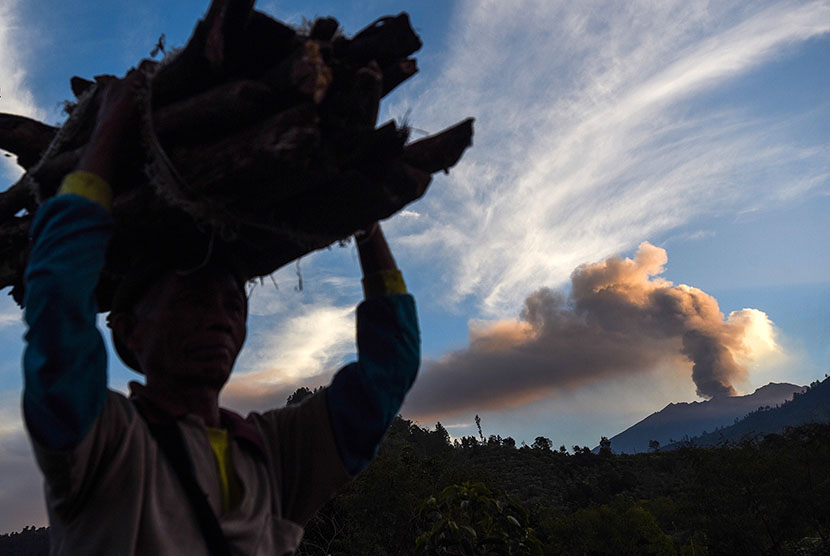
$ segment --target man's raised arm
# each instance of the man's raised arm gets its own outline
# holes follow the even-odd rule
[[[414,299],[408,294],[403,280],[379,225],[375,224],[368,232],[355,235],[362,269],[365,300],[357,309],[357,329],[358,361],[343,368],[335,376],[327,392],[327,398],[334,436],[347,471],[354,476],[367,466],[375,454],[385,432],[396,416],[415,378],[420,362],[420,340]]]
[[[123,132],[134,111],[134,91],[144,77],[135,71],[126,78],[111,83],[104,92],[94,132],[76,170],[65,178],[57,195],[39,207],[31,229],[32,247],[24,277],[26,285],[25,301],[26,347],[23,358],[24,376],[23,411],[29,433],[40,446],[53,450],[66,450],[78,444],[102,410],[106,397],[106,353],[101,335],[96,327],[97,307],[94,296],[112,227],[109,210],[113,194],[108,183],[113,176],[115,158]]]

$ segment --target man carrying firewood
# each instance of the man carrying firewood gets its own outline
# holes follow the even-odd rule
[[[145,384],[132,383],[130,399],[108,389],[105,346],[96,325],[95,291],[112,228],[110,205],[119,184],[112,183],[120,142],[135,115],[135,93],[144,83],[140,71],[108,85],[102,96],[95,131],[76,170],[65,177],[58,195],[41,205],[31,228],[32,246],[26,274],[26,332],[24,415],[38,463],[44,475],[53,554],[190,554],[283,555],[293,553],[301,540],[304,524],[346,482],[369,463],[415,377],[419,363],[419,338],[415,309],[378,224],[356,237],[366,298],[357,309],[358,361],[340,369],[329,385],[300,404],[243,417],[219,407],[218,398],[245,339],[247,312],[245,280],[227,260],[217,257],[196,268],[144,267],[126,277],[116,294],[109,320],[117,350],[126,363],[146,377]]]

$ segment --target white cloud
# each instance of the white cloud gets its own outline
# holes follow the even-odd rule
[[[283,6],[283,2],[276,0],[268,0],[257,4],[257,9],[271,16],[288,25],[298,27],[302,25],[304,20],[309,18],[309,14],[302,12],[286,10]]]
[[[399,212],[398,215],[400,218],[411,219],[416,219],[420,218],[421,215],[417,212],[412,210],[405,209]]]
[[[22,318],[21,311],[19,309],[6,312],[0,312],[0,330],[11,326],[15,326],[22,325]]]
[[[27,74],[26,69],[29,58],[26,41],[20,39],[27,34],[21,31],[23,23],[19,15],[20,0],[4,0],[0,4],[0,60],[0,112],[17,114],[41,120],[46,118],[47,112],[38,106],[31,91],[27,85]],[[2,156],[0,160],[0,177],[9,180],[16,180],[22,173],[22,169],[14,163],[15,159]]]
[[[301,307],[300,314],[290,317],[276,325],[274,329],[265,331],[267,326],[263,323],[258,326],[260,336],[256,341],[251,365],[255,365],[258,370],[267,370],[272,373],[275,381],[287,380],[292,381],[317,375],[325,371],[348,354],[354,352],[355,325],[354,320],[354,306],[315,305]]]
[[[304,306],[296,316],[292,316],[277,324],[277,319],[267,319],[276,325],[271,329],[266,323],[258,322],[256,335],[251,346],[247,347],[231,379],[223,391],[223,403],[239,411],[267,409],[282,406],[289,394],[301,386],[312,388],[328,384],[347,356],[355,352],[355,332],[354,307],[321,304]]]
[[[0,432],[0,520],[3,532],[19,530],[26,526],[33,525],[42,526],[47,524],[41,476],[36,466],[28,440],[22,431],[6,432]]]
[[[298,291],[298,280],[293,267],[283,268],[275,274],[276,289],[267,277],[262,286],[254,289],[250,302],[249,337],[232,377],[224,392],[224,402],[239,410],[262,409],[284,404],[286,396],[301,386],[314,387],[326,384],[345,358],[356,351],[355,340],[355,309],[360,289],[359,279],[346,277],[331,272],[330,259],[347,256],[343,251],[334,250],[334,257],[318,257],[314,255],[303,259],[304,290]]]
[[[19,530],[28,525],[46,525],[46,514],[43,499],[42,480],[36,465],[30,445],[23,427],[20,409],[20,392],[0,392],[0,532],[5,532]]]
[[[395,241],[410,250],[409,257],[445,257],[452,276],[451,303],[472,295],[487,316],[513,315],[524,296],[541,284],[561,284],[577,263],[622,251],[701,216],[762,206],[818,188],[828,180],[826,157],[816,147],[787,144],[788,121],[751,118],[741,108],[700,109],[697,97],[787,51],[790,46],[830,32],[830,4],[780,2],[759,8],[701,2],[555,3],[536,1],[517,7],[513,3],[472,1],[457,11],[465,16],[456,22],[446,64],[429,89],[416,99],[404,99],[388,110],[394,114],[412,106],[413,126],[435,131],[467,115],[477,116],[475,143],[462,162],[417,208],[422,217],[398,228],[404,235]]]

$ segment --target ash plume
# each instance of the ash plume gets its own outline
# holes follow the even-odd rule
[[[421,419],[471,409],[498,409],[522,405],[557,390],[574,388],[606,379],[657,369],[692,369],[691,375],[699,395],[706,398],[736,395],[735,385],[748,380],[746,362],[764,350],[776,350],[772,324],[764,313],[753,308],[732,312],[726,319],[714,297],[689,285],[676,285],[660,277],[668,258],[665,250],[643,242],[633,259],[612,257],[600,262],[578,266],[571,275],[572,288],[568,296],[544,287],[528,296],[518,319],[470,324],[469,346],[426,365],[403,409],[405,415]]]

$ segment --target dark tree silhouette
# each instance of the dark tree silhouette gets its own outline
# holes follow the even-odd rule
[[[551,451],[552,447],[552,442],[549,438],[542,436],[538,436],[531,445],[531,449],[547,451]]]
[[[602,436],[600,441],[600,445],[599,454],[605,457],[612,455],[611,446],[611,442],[606,436]]]
[[[287,399],[286,404],[287,405],[299,404],[305,399],[311,396],[317,389],[313,391],[308,388],[303,386],[294,391]]]

